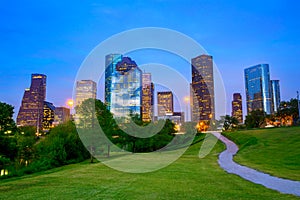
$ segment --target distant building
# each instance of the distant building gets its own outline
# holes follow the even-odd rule
[[[259,64],[246,69],[245,70],[245,86],[246,90],[247,110],[248,114],[255,110],[260,110],[265,112],[268,114],[272,114],[273,112],[272,99],[272,91],[270,79],[269,65],[267,64]]]
[[[71,119],[70,110],[69,108],[63,107],[57,107],[55,108],[54,117],[54,121],[53,123],[55,126],[66,122],[70,120]]]
[[[153,120],[153,112],[154,114],[153,106],[153,102],[154,102],[153,98],[154,86],[152,82],[151,81],[151,74],[149,73],[143,73],[142,76],[142,121],[147,122],[149,122]]]
[[[90,80],[81,80],[76,82],[76,95],[75,106],[80,106],[81,104],[84,100],[92,98],[92,99],[96,99],[97,89],[97,85],[94,81]]]
[[[164,120],[168,119],[174,123],[175,125],[175,129],[178,131],[180,131],[181,127],[184,123],[185,119],[185,115],[184,112],[173,112],[172,114],[168,114],[164,116],[158,116],[156,120],[156,121],[159,120]]]
[[[55,107],[52,103],[45,101],[44,102],[43,114],[42,127],[43,131],[47,132],[52,128],[53,128],[54,117]]]
[[[242,97],[240,93],[235,93],[233,94],[232,109],[232,117],[236,117],[234,118],[238,119],[239,123],[243,123],[243,114],[242,101]]]
[[[201,55],[192,59],[192,72],[191,95],[191,106],[192,114],[191,112],[192,121],[203,124],[209,125],[211,120],[215,120],[215,103],[214,84],[213,61],[213,57],[209,55]]]
[[[127,57],[122,57],[121,61],[120,61],[114,66],[112,66],[112,71],[108,70],[111,74],[106,75],[107,80],[106,81],[106,95],[105,93],[106,99],[106,104],[108,105],[108,109],[112,112],[115,117],[120,118],[127,118],[131,115],[136,115],[141,116],[142,91],[142,72],[137,65],[131,58]]]
[[[280,87],[279,80],[271,80],[272,92],[272,99],[274,112],[277,113],[278,109],[280,105],[281,100]]]
[[[17,118],[17,125],[20,126],[33,126],[37,127],[42,128],[43,112],[44,102],[46,98],[46,75],[40,74],[32,74],[31,77],[31,85],[29,89],[25,89],[24,95],[22,101],[22,102]]]
[[[164,92],[157,92],[157,99],[158,113],[158,117],[169,115],[173,115],[173,93],[170,91],[166,91]]]
[[[116,77],[118,73],[116,67],[117,63],[121,61],[123,57],[121,54],[110,54],[106,56],[105,63],[105,103],[107,106],[108,110],[111,110],[112,95],[113,85],[115,85],[115,81],[116,81],[115,77]]]
[[[171,115],[169,119],[174,123],[181,126],[183,124],[184,124],[185,119],[185,115],[184,112],[173,112],[173,113],[172,117]]]

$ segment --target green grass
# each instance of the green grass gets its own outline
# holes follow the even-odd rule
[[[280,128],[253,130],[243,131],[228,133],[223,134],[228,137],[238,144],[240,149],[236,156],[234,158],[235,161],[243,165],[245,165],[276,176],[296,180],[300,180],[300,127],[290,127],[286,128]]]
[[[67,199],[170,199],[236,199],[298,199],[291,195],[286,195],[264,188],[263,186],[254,184],[244,180],[237,176],[225,173],[218,165],[217,160],[218,153],[224,150],[224,146],[219,142],[208,156],[200,160],[198,156],[202,142],[192,145],[182,157],[172,164],[165,168],[154,172],[142,174],[133,174],[116,171],[105,166],[101,163],[91,164],[87,162],[65,166],[47,171],[22,177],[0,180],[0,199]]]

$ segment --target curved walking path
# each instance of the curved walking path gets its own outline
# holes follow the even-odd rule
[[[262,185],[266,187],[280,192],[286,194],[290,194],[300,196],[300,182],[276,177],[258,171],[238,164],[233,161],[233,156],[238,152],[238,147],[235,143],[223,136],[219,133],[213,132],[215,133],[211,133],[226,145],[226,150],[222,152],[219,156],[218,164],[228,173],[235,174],[251,182]]]

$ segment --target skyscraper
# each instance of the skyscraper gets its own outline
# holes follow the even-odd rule
[[[116,76],[118,72],[117,73],[116,67],[117,63],[121,61],[123,57],[121,54],[110,54],[106,56],[105,63],[105,103],[107,106],[109,111],[111,106],[112,93],[112,89],[113,81],[116,79],[112,78]]]
[[[243,123],[243,116],[242,101],[242,97],[240,93],[235,93],[233,94],[232,109],[232,117],[236,117],[234,118],[238,119],[239,123]]]
[[[270,78],[269,65],[267,64],[259,64],[246,69],[245,70],[245,82],[246,92],[247,108],[248,114],[255,110],[260,110],[266,112],[267,114],[271,114],[273,113],[272,104],[272,92]]]
[[[160,117],[168,115],[173,115],[174,110],[173,109],[173,93],[170,91],[166,91],[162,92],[157,92],[157,99],[158,113],[158,117]]]
[[[128,57],[122,57],[121,61],[118,62],[110,75],[110,79],[109,84],[105,86],[107,89],[106,93],[107,99],[106,103],[107,103],[109,110],[113,113],[115,117],[120,118],[128,118],[131,114],[141,116],[142,91],[142,71],[138,67],[136,63]]]
[[[97,84],[94,81],[90,80],[81,80],[76,82],[76,95],[75,106],[79,106],[83,101],[90,98],[95,99],[96,99],[97,88]]]
[[[271,80],[272,92],[272,100],[273,104],[274,112],[277,112],[281,101],[280,91],[280,87],[279,80]]]
[[[152,82],[151,81],[151,74],[149,73],[143,73],[142,76],[142,120],[145,122],[149,122],[153,120],[153,92],[154,86]]]
[[[44,102],[43,114],[43,118],[42,125],[43,131],[48,131],[52,128],[53,128],[54,117],[55,107],[52,103],[45,101]]]
[[[43,113],[44,102],[46,97],[46,75],[40,74],[32,74],[31,77],[31,85],[29,89],[25,89],[24,95],[22,101],[22,102],[17,118],[17,125],[20,126],[33,126],[41,128],[42,127]]]
[[[191,91],[192,121],[198,122],[202,122],[208,125],[210,121],[215,119],[215,114],[214,85],[213,62],[213,57],[209,55],[201,55],[192,59],[192,76]]]

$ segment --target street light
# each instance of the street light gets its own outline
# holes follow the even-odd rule
[[[188,96],[184,97],[184,101],[186,104],[186,121],[188,121],[188,106],[190,102],[190,98],[191,97]]]
[[[70,108],[71,110],[74,104],[74,101],[72,99],[68,99],[67,102],[67,104]]]

